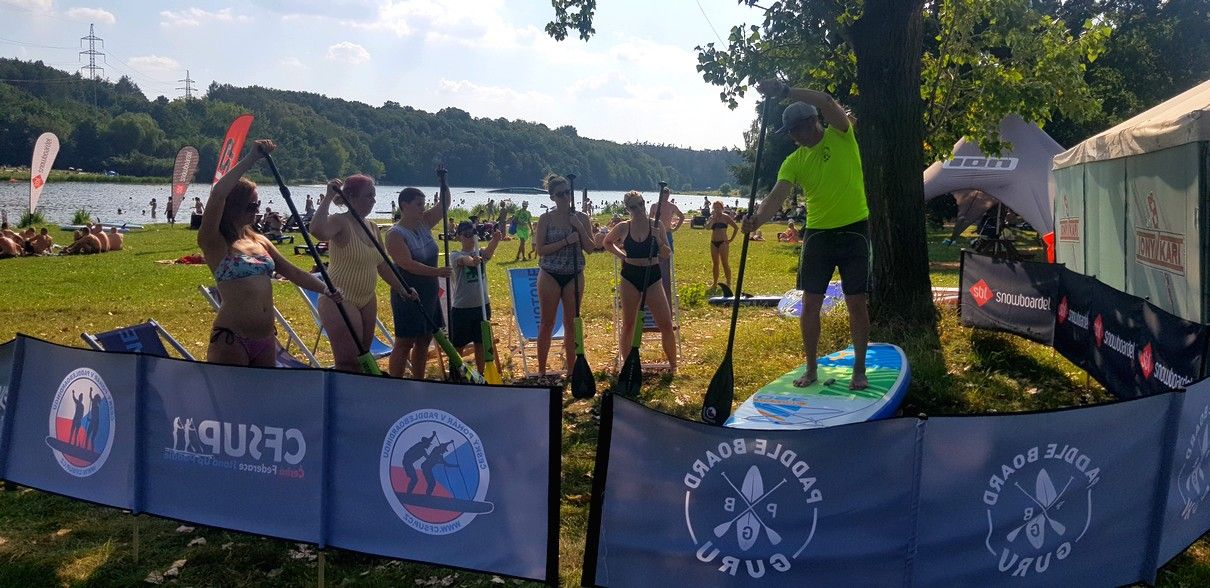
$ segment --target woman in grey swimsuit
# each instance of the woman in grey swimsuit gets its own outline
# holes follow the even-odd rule
[[[574,196],[567,178],[551,173],[544,179],[544,186],[556,205],[539,217],[533,240],[539,260],[538,294],[540,310],[539,335],[537,343],[539,373],[545,375],[556,311],[561,301],[563,306],[565,366],[571,366],[575,354],[574,323],[575,310],[584,288],[583,271],[586,253],[592,253],[594,246],[590,221],[587,215],[574,211],[572,204]]]

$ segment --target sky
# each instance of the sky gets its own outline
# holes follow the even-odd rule
[[[160,0],[126,0],[119,2],[44,0],[0,0],[0,56],[36,60],[73,73],[88,60],[79,54],[92,23],[103,42],[105,76],[114,81],[126,74],[150,97],[182,98],[186,69],[201,93],[213,82],[315,92],[378,106],[389,99],[430,113],[452,105],[477,117],[519,119],[555,126],[573,125],[581,136],[624,142],[643,141],[703,149],[739,146],[754,114],[752,92],[732,111],[718,99],[720,88],[707,84],[696,70],[696,46],[725,39],[732,25],[760,23],[761,12],[732,0],[600,0],[594,24],[598,33],[587,42],[572,37],[557,43],[543,31],[554,14],[548,0],[251,0],[224,2]]]

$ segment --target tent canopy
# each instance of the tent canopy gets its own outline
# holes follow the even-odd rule
[[[1036,125],[1025,121],[1020,116],[1010,115],[1001,122],[999,130],[1001,139],[1011,145],[1011,150],[997,157],[990,157],[984,154],[975,143],[963,138],[954,145],[952,159],[936,162],[924,172],[924,193],[927,200],[943,194],[970,191],[978,191],[997,199],[1014,210],[1041,234],[1053,231],[1054,221],[1048,193],[1048,179],[1052,158],[1062,151],[1062,147]]]
[[[1119,158],[1147,153],[1200,141],[1210,141],[1210,79],[1161,104],[1092,137],[1054,157],[1054,170],[1085,163]]]

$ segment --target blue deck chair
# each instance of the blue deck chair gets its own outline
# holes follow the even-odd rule
[[[376,358],[381,358],[387,356],[391,353],[394,343],[394,338],[381,320],[375,317],[376,332],[371,342],[369,351]],[[312,316],[319,330],[315,343],[310,350],[311,355],[318,351],[319,341],[327,336],[321,321],[318,309],[319,293],[318,293],[295,286],[306,301]]]
[[[643,340],[642,349],[654,349],[659,351],[659,359],[643,360],[642,365],[646,368],[666,368],[670,367],[663,355],[661,334],[649,309],[645,306],[641,309],[643,313]],[[669,262],[670,272],[670,283],[672,295],[669,301],[673,324],[673,328],[676,338],[676,350],[678,357],[681,352],[681,345],[679,323],[679,300],[675,272],[675,252]],[[620,292],[620,278],[621,262],[615,256],[614,261],[613,285],[614,289],[613,304],[614,323],[615,333],[620,332],[622,319]],[[625,355],[616,355],[615,360],[615,369],[620,369],[625,359]]]
[[[536,345],[539,333],[540,311],[537,283],[539,268],[508,268],[508,274],[515,329],[513,331],[518,339],[517,349],[520,351],[524,376],[536,375],[537,349]],[[556,311],[556,319],[552,336],[552,347],[557,347],[556,341],[562,341],[565,335],[562,318],[562,302]],[[530,354],[536,366],[532,372],[529,368]],[[558,356],[563,357],[563,353],[559,351]]]
[[[184,359],[194,361],[193,356],[155,320],[150,319],[146,322],[101,333],[94,335],[86,332],[81,334],[81,338],[91,347],[96,350],[116,352],[134,352],[163,357],[171,357],[164,344],[165,340]]]
[[[288,338],[285,347],[278,343],[276,353],[276,367],[289,368],[324,367],[305,345],[300,337],[280,312],[274,307],[275,319],[286,333]],[[199,285],[199,291],[216,312],[221,304],[221,298],[216,286]],[[307,363],[297,359],[290,351],[291,345],[297,345],[300,353],[306,358]]]

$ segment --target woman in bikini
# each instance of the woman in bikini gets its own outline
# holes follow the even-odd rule
[[[663,349],[671,370],[675,374],[677,364],[676,343],[669,301],[662,285],[662,273],[659,261],[670,257],[671,249],[666,238],[655,238],[666,234],[662,220],[657,226],[647,215],[644,199],[638,191],[629,191],[622,200],[630,215],[630,220],[617,224],[605,239],[606,250],[622,260],[620,294],[623,315],[619,335],[619,357],[624,357],[632,345],[633,332],[641,296],[646,290],[646,304],[661,333]]]
[[[412,378],[423,379],[434,328],[444,327],[444,318],[440,308],[438,278],[450,278],[451,268],[438,266],[438,245],[432,235],[432,228],[443,219],[441,202],[425,208],[426,196],[419,188],[409,187],[401,191],[398,198],[399,221],[392,226],[386,237],[386,248],[392,260],[399,268],[409,286],[414,289],[418,299],[408,300],[393,291],[390,298],[396,339],[389,360],[388,373],[396,377],[402,377],[405,364],[410,365]],[[440,194],[441,201],[447,208],[450,200],[450,189],[442,183]],[[437,171],[439,176],[446,171],[442,164]]]
[[[535,251],[539,257],[538,291],[540,312],[539,333],[537,344],[539,374],[546,375],[547,357],[551,343],[556,311],[561,301],[563,306],[565,366],[571,366],[575,355],[574,321],[576,305],[583,295],[585,254],[594,250],[589,216],[573,210],[572,202],[573,194],[566,178],[552,173],[544,179],[544,186],[556,205],[540,216],[534,234]]]
[[[372,179],[365,175],[353,175],[342,181],[338,179],[330,181],[309,225],[310,232],[318,239],[329,242],[330,263],[328,270],[332,282],[343,294],[343,305],[352,322],[362,349],[368,349],[372,340],[377,314],[375,287],[379,275],[397,293],[405,297],[414,297],[413,293],[404,288],[368,237],[372,233],[377,240],[377,226],[365,220],[375,204],[375,187]],[[343,319],[336,303],[327,298],[321,298],[318,307],[320,318],[331,343],[336,369],[351,372],[360,372],[358,347]],[[329,214],[331,203],[348,208],[348,213]]]
[[[713,284],[719,284],[720,265],[725,277],[725,284],[730,285],[731,281],[731,271],[729,263],[729,243],[735,238],[738,231],[738,226],[732,216],[723,211],[723,204],[719,201],[715,201],[712,206],[712,214],[706,222],[707,226],[712,230],[711,239],[711,254],[713,265]],[[728,238],[727,230],[729,227],[733,230]]]
[[[207,362],[270,367],[274,365],[277,346],[272,297],[272,277],[275,271],[290,281],[308,290],[324,293],[338,303],[341,299],[339,292],[328,292],[321,280],[288,262],[268,240],[250,228],[260,204],[256,184],[241,177],[258,161],[276,148],[270,140],[257,140],[250,152],[213,186],[199,229],[197,240],[206,261],[215,278],[222,302],[214,321],[207,353]]]

